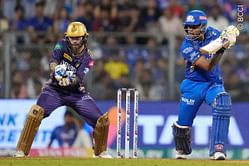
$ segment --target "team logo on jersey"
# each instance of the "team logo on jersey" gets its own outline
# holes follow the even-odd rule
[[[186,22],[195,22],[195,20],[193,16],[192,15],[189,15],[188,17],[187,15]]]
[[[72,62],[72,57],[65,53],[64,52],[63,57],[71,62]]]

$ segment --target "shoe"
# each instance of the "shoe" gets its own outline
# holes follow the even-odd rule
[[[17,151],[15,155],[15,157],[26,157],[26,156],[23,151]]]
[[[96,156],[94,153],[93,157],[96,158],[113,158],[107,151],[103,151],[103,152]]]
[[[183,152],[176,151],[176,153],[175,158],[178,159],[183,159],[183,160],[188,158],[188,155],[186,154],[181,153]]]
[[[226,155],[224,153],[220,152],[215,152],[213,156],[210,157],[211,160],[225,160],[226,159]]]

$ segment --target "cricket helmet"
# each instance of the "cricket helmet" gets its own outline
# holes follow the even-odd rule
[[[72,22],[68,25],[67,30],[65,33],[65,36],[68,37],[82,37],[80,36],[87,37],[88,35],[87,30],[84,24],[80,22]]]
[[[196,27],[200,27],[200,34],[204,34],[206,32],[207,26],[207,17],[205,13],[203,11],[199,10],[192,10],[189,12],[188,13],[184,22],[184,28],[188,36],[188,28],[191,27],[191,28]]]
[[[82,37],[82,39],[80,45],[78,45],[78,49],[79,48],[84,45],[85,49],[87,44],[88,35],[86,27],[83,23],[79,22],[72,22],[68,25],[67,29],[68,30],[64,33],[65,37],[66,40],[70,49],[73,50],[73,47],[76,47],[70,42],[69,38],[72,37],[72,38],[75,37]]]

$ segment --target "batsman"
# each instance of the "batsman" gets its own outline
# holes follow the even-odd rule
[[[107,151],[107,142],[109,126],[108,113],[103,114],[97,106],[95,102],[86,90],[84,86],[84,77],[93,66],[94,62],[92,55],[87,47],[88,34],[85,25],[80,22],[71,22],[68,26],[64,38],[57,43],[54,48],[49,65],[51,70],[50,79],[42,90],[36,104],[31,107],[23,129],[20,136],[16,149],[17,150],[16,157],[23,157],[29,155],[29,154],[34,138],[42,120],[50,115],[58,107],[66,105],[74,109],[88,124],[92,126],[94,130],[93,134],[94,152],[94,157],[103,158],[112,158]]]
[[[174,139],[176,147],[176,159],[186,159],[190,155],[192,150],[191,143],[191,127],[201,104],[205,102],[211,107],[212,117],[212,125],[209,150],[210,159],[219,160],[226,160],[226,149],[225,149],[227,140],[232,103],[231,102],[231,97],[229,93],[225,91],[219,62],[222,57],[224,52],[236,43],[236,38],[239,34],[238,29],[234,26],[231,25],[221,32],[213,27],[207,27],[207,16],[202,10],[193,10],[188,13],[184,23],[184,27],[186,34],[185,38],[181,46],[181,53],[186,63],[185,79],[181,82],[181,92],[180,107],[178,119],[172,126]]]

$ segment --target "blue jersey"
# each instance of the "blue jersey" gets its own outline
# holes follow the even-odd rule
[[[198,67],[194,65],[195,61],[199,59],[201,57],[199,56],[205,56],[206,60],[212,57],[214,55],[204,54],[206,55],[201,55],[200,51],[199,50],[201,47],[206,45],[212,41],[219,37],[221,32],[216,29],[212,27],[208,27],[204,35],[204,39],[203,41],[197,40],[190,40],[185,38],[181,46],[181,53],[183,57],[187,62],[186,67],[185,78],[193,81],[206,82],[215,82],[219,83],[222,82],[222,78],[221,74],[220,67],[221,66],[217,65],[210,71],[207,71]]]
[[[55,139],[58,143],[59,147],[71,147],[76,139],[77,135],[77,130],[76,126],[72,124],[73,125],[68,125],[67,127],[63,126],[59,126],[54,129],[51,135],[51,144]]]

